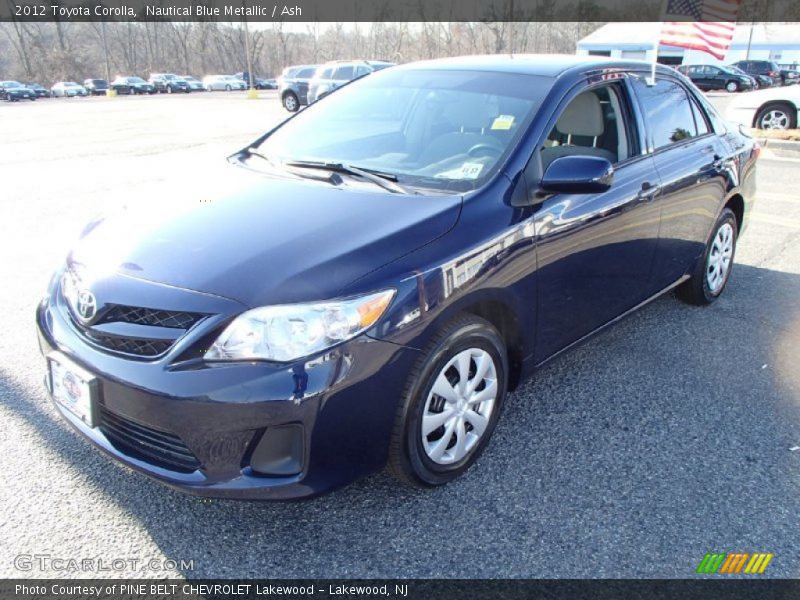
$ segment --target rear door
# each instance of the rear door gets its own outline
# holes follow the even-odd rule
[[[313,76],[317,68],[305,68],[307,69],[301,69],[295,76],[296,88],[301,104],[307,104],[307,96],[310,80]]]
[[[654,280],[659,287],[666,287],[688,272],[702,254],[709,234],[725,197],[731,150],[721,135],[717,134],[710,119],[692,93],[679,82],[661,75],[654,86],[648,86],[644,78],[631,78],[630,83],[635,92],[646,125],[647,143],[661,180],[661,226],[653,273]]]

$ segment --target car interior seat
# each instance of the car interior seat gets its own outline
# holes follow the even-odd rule
[[[603,147],[597,147],[597,141],[605,132],[605,121],[602,107],[599,97],[592,91],[581,93],[572,100],[557,121],[555,129],[559,135],[566,136],[566,143],[544,147],[541,152],[544,171],[555,158],[573,155],[585,155],[602,157],[613,163],[617,161],[617,154]]]

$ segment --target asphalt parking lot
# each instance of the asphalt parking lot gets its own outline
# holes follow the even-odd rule
[[[225,167],[223,158],[286,116],[272,91],[250,101],[240,92],[128,98],[92,98],[0,104],[0,237],[2,241],[0,319],[0,448],[4,482],[0,490],[0,577],[92,576],[193,577],[690,577],[706,552],[774,552],[768,576],[800,577],[797,519],[800,512],[800,314],[800,161],[762,156],[758,174],[759,196],[727,291],[712,308],[690,308],[668,295],[545,369],[510,397],[495,437],[476,467],[455,484],[429,492],[410,491],[381,473],[314,501],[283,504],[199,500],[167,489],[104,458],[61,421],[42,388],[44,363],[39,355],[33,321],[34,309],[64,251],[92,215],[122,202],[161,202],[211,189],[214,169]],[[139,570],[67,572],[52,568],[19,570],[19,555],[48,555],[54,558],[193,561],[191,565]]]

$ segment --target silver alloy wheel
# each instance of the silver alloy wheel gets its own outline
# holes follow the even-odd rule
[[[784,110],[778,109],[771,109],[764,114],[759,121],[759,129],[777,129],[784,130],[789,128],[789,115]]]
[[[737,91],[738,89],[738,85],[735,81],[731,81],[726,84],[726,89],[727,91],[732,93]]]
[[[717,231],[712,241],[710,250],[708,255],[706,271],[706,280],[710,291],[716,294],[723,286],[729,274],[732,260],[734,232],[730,223],[724,223]]]
[[[286,109],[292,112],[297,108],[297,101],[293,94],[288,94],[284,99],[284,105]]]
[[[470,348],[459,353],[446,363],[437,376],[425,403],[420,432],[424,449],[428,457],[437,464],[446,465],[459,462],[475,448],[488,425],[496,402],[498,391],[496,366],[491,354],[479,348]]]

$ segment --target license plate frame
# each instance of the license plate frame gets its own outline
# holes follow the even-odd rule
[[[49,390],[55,402],[90,428],[94,428],[98,423],[98,407],[100,391],[99,381],[96,376],[87,371],[59,352],[52,352],[47,357]]]

